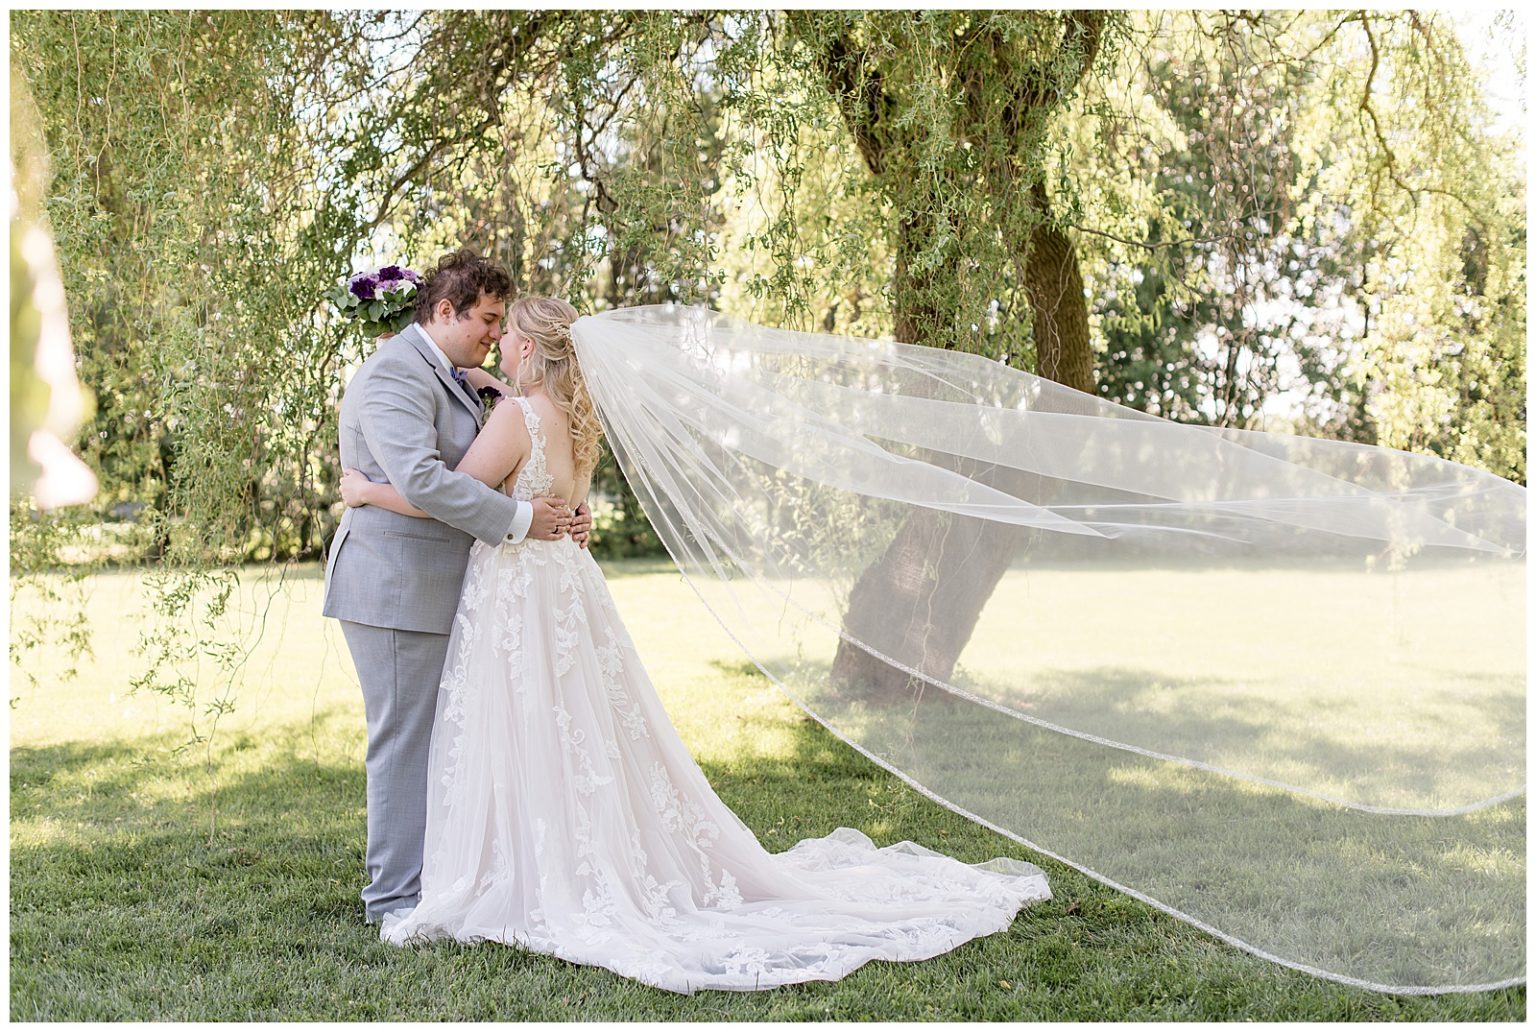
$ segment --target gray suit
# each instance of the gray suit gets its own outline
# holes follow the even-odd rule
[[[435,519],[410,518],[373,506],[347,509],[332,542],[326,572],[323,614],[340,620],[363,690],[367,724],[367,867],[371,883],[361,892],[368,920],[415,903],[418,894],[425,820],[427,761],[438,686],[472,541],[521,540],[531,512],[518,519],[520,503],[454,469],[473,442],[482,420],[481,403],[441,365],[421,327],[415,324],[380,345],[347,385],[340,409],[339,447],[342,463],[377,482],[388,481],[412,504],[430,513]]]

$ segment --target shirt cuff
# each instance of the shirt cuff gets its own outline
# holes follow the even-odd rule
[[[530,501],[519,501],[516,513],[506,536],[507,543],[520,543],[526,536],[531,526],[533,515],[533,507]]]

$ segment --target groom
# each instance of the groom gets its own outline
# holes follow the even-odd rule
[[[391,911],[414,907],[419,893],[426,810],[428,753],[439,683],[471,544],[557,539],[567,532],[584,548],[591,521],[584,504],[574,518],[562,500],[541,498],[521,503],[465,474],[453,472],[482,427],[482,403],[458,371],[480,366],[500,336],[511,281],[502,269],[467,249],[444,257],[419,290],[413,325],[380,345],[347,385],[340,408],[339,446],[342,466],[394,485],[407,501],[433,515],[431,520],[410,518],[373,506],[347,508],[332,543],[326,573],[323,613],[340,621],[363,691],[367,728],[367,886],[362,893],[366,921],[374,924]]]

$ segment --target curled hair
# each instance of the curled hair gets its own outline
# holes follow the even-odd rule
[[[416,296],[414,319],[416,323],[425,324],[431,320],[433,310],[444,297],[449,300],[457,317],[461,319],[479,302],[482,295],[487,295],[496,300],[505,300],[511,292],[510,276],[500,266],[465,247],[442,257],[434,270],[429,270]]]
[[[520,336],[531,339],[536,346],[519,368],[518,381],[523,388],[539,386],[566,415],[572,440],[574,464],[578,476],[592,472],[598,460],[602,429],[575,353],[570,326],[580,313],[566,301],[545,297],[523,297],[512,303],[508,311],[508,321]]]

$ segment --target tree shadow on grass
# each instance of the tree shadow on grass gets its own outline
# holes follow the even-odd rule
[[[1463,815],[1427,816],[1365,812],[1195,767],[1130,752],[998,714],[966,699],[930,689],[920,698],[878,705],[826,691],[827,675],[817,666],[783,664],[795,684],[808,684],[807,704],[841,733],[959,808],[1022,835],[1026,840],[1249,944],[1289,961],[1384,986],[1474,985],[1524,977],[1524,796]],[[1092,708],[1132,705],[1151,679],[1146,671],[1085,672],[1074,687]],[[1273,717],[1263,699],[1206,717],[1201,733],[1236,740],[1260,737]],[[1419,769],[1457,763],[1445,750],[1421,755],[1396,744],[1344,757],[1363,766],[1375,762]],[[1277,754],[1297,763],[1310,759],[1316,742],[1276,743]]]
[[[1164,671],[1121,666],[1105,666],[1082,670],[1042,670],[1025,689],[961,681],[961,686],[985,698],[1074,730],[1294,786],[1313,793],[1380,807],[1407,809],[1455,809],[1523,788],[1525,780],[1525,693],[1523,680],[1508,676],[1445,671],[1441,687],[1422,687],[1409,699],[1362,689],[1363,698],[1381,698],[1380,706],[1345,710],[1341,700],[1300,712],[1280,687],[1232,695],[1223,679],[1172,676]],[[1481,735],[1450,734],[1450,722],[1475,717]],[[942,691],[929,689],[927,700],[938,713],[945,702]],[[1392,732],[1399,721],[1413,730],[1398,739]]]
[[[718,792],[774,852],[842,825],[863,829],[881,844],[908,838],[974,863],[1001,854],[1036,860],[1051,874],[1057,898],[1026,910],[1011,930],[920,965],[873,964],[837,984],[818,983],[757,994],[702,993],[686,998],[513,948],[440,945],[414,951],[384,946],[361,920],[364,774],[351,747],[333,747],[332,714],[282,728],[229,743],[216,754],[216,792],[198,764],[145,763],[167,744],[158,740],[20,747],[12,750],[12,1018],[21,1020],[294,1019],[386,1020],[655,1019],[882,1017],[1060,1018],[1139,1013],[1169,1016],[1341,1016],[1349,1010],[1408,1017],[1440,1015],[1434,1000],[1404,1001],[1330,986],[1212,944],[1206,936],[925,800],[808,719],[793,721],[784,753],[703,766]],[[1269,1001],[1183,1012],[1174,1001],[1215,985],[1237,1001],[1255,982],[1268,987]],[[1482,994],[1475,1016],[1523,1016],[1524,989]],[[995,986],[1009,977],[1027,979],[1031,995],[1001,997]],[[1149,1006],[1171,983],[1180,987],[1163,1005]],[[776,714],[749,718],[784,731]],[[216,804],[220,817],[211,836],[209,816]]]
[[[1341,971],[1360,964],[1384,984],[1429,984],[1459,963],[1466,982],[1521,976],[1524,934],[1524,799],[1445,819],[1363,813],[1090,743],[1025,723],[1005,728],[987,710],[931,689],[925,699],[877,708],[812,695],[813,709],[848,736],[950,801],[1092,869],[1291,960]],[[1062,905],[1080,914],[1084,898],[1106,904],[1189,944],[1205,943],[1274,974],[1286,970],[1222,944],[1191,926],[928,800],[803,715],[788,753],[705,768],[716,788],[773,850],[846,823],[864,829],[881,844],[909,838],[972,863],[1002,855],[1031,860],[1048,870],[1058,899],[1022,914],[1016,927],[1056,922]],[[1086,674],[1073,687],[1093,705],[1131,705],[1149,682],[1146,672],[1107,669]],[[1271,716],[1260,701],[1249,713],[1211,715],[1205,730],[1240,737],[1260,733]],[[720,673],[768,681],[752,663],[716,661]],[[1281,743],[1304,761],[1317,745]],[[1380,750],[1355,757],[1362,764],[1382,759]],[[1007,760],[1018,777],[1002,777],[999,762]],[[1444,752],[1419,760],[1447,763]],[[1412,767],[1414,756],[1393,758]]]
[[[26,900],[25,887],[37,868],[32,859],[47,857],[49,879],[79,877],[83,891],[101,883],[100,903],[112,904],[123,898],[153,898],[155,880],[141,875],[174,859],[178,879],[211,880],[239,875],[231,884],[236,894],[267,878],[259,894],[318,913],[350,913],[335,897],[288,899],[284,873],[301,869],[313,876],[323,864],[328,878],[337,877],[336,860],[361,864],[363,770],[339,759],[315,756],[309,726],[260,739],[245,734],[218,748],[213,785],[202,763],[191,757],[171,758],[165,737],[13,748],[11,755],[11,794],[13,905]],[[137,872],[143,890],[102,874]]]

